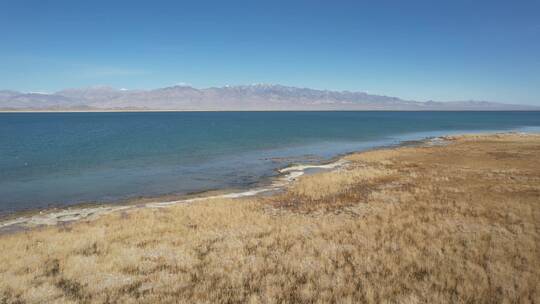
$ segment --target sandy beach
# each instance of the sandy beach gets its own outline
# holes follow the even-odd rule
[[[298,166],[282,169],[280,177],[267,186],[241,191],[174,200],[147,201],[137,204],[83,207],[32,214],[6,219],[0,225],[0,275],[0,303],[104,302],[227,303],[333,302],[488,303],[507,302],[536,303],[540,302],[540,250],[540,134],[506,133],[502,134],[449,136],[425,141],[416,145],[382,149],[350,154],[327,164]],[[309,169],[321,169],[318,173],[304,174]]]

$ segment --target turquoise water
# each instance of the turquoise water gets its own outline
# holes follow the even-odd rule
[[[126,198],[170,194],[181,194],[219,188],[244,188],[276,173],[276,169],[291,163],[327,159],[338,154],[383,145],[397,144],[401,141],[452,133],[498,130],[533,130],[540,127],[540,112],[157,112],[153,113],[0,113],[0,214],[26,209],[61,206],[90,201],[113,201]]]

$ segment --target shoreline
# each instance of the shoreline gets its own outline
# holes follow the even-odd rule
[[[440,137],[431,137],[427,136],[416,140],[403,140],[395,144],[378,146],[364,150],[342,153],[328,159],[312,164],[308,163],[302,164],[290,164],[282,168],[276,169],[279,175],[260,180],[255,187],[240,189],[231,188],[215,189],[185,194],[169,194],[146,197],[142,196],[117,200],[110,202],[83,202],[61,207],[40,208],[16,211],[12,213],[0,216],[0,234],[8,233],[41,227],[69,223],[86,219],[91,220],[100,216],[120,211],[125,211],[140,208],[160,208],[178,204],[188,204],[203,200],[219,198],[237,198],[272,194],[283,190],[300,176],[311,173],[305,171],[310,169],[333,170],[345,166],[347,162],[345,158],[350,155],[370,151],[386,149],[394,149],[406,146],[417,146],[429,144],[433,140],[437,141]]]
[[[103,215],[120,211],[125,211],[140,208],[161,208],[179,204],[189,204],[205,200],[220,198],[231,199],[276,193],[282,190],[293,181],[304,174],[310,169],[331,170],[346,165],[347,161],[343,159],[346,155],[359,152],[357,151],[334,157],[319,164],[293,164],[277,170],[278,176],[259,181],[255,187],[243,189],[217,189],[182,195],[164,195],[153,197],[143,197],[131,198],[107,203],[93,202],[85,202],[64,207],[58,207],[18,211],[0,218],[0,234],[41,227],[68,223],[85,219],[91,220]]]
[[[276,170],[278,175],[260,180],[254,187],[242,189],[232,188],[215,189],[185,194],[170,194],[147,197],[142,196],[118,200],[110,202],[84,202],[62,207],[41,208],[17,211],[0,217],[0,234],[10,233],[18,231],[62,224],[66,224],[82,220],[92,220],[104,215],[121,211],[125,211],[142,208],[161,208],[179,204],[188,204],[211,199],[232,199],[265,195],[271,195],[283,190],[302,175],[311,174],[308,170],[313,169],[323,171],[332,171],[346,166],[348,162],[346,158],[351,155],[374,151],[398,149],[402,147],[416,147],[447,144],[451,137],[460,136],[474,136],[476,133],[448,134],[439,136],[428,136],[413,140],[402,140],[395,144],[390,144],[339,154],[326,160],[312,164],[291,164]],[[488,132],[481,135],[518,134],[536,134],[516,131]]]

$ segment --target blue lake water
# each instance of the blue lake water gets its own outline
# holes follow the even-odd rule
[[[291,163],[327,159],[342,153],[431,136],[467,132],[516,130],[525,131],[540,131],[540,112],[153,112],[149,113],[0,113],[0,214],[27,209],[62,206],[83,202],[96,201],[108,202],[132,197],[182,194],[219,188],[243,188],[275,174],[275,170]]]

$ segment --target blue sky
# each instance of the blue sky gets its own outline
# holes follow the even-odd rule
[[[64,88],[98,85],[109,85],[119,88],[154,88],[184,83],[199,87],[260,83],[270,83],[326,89],[362,91],[418,100],[483,100],[540,105],[540,1],[256,1],[44,1],[0,0],[0,89],[51,92]]]

